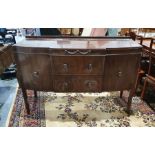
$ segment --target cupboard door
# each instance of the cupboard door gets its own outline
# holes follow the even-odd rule
[[[16,57],[17,59],[17,69],[21,71],[19,73],[18,71],[18,74],[22,81],[24,85],[27,89],[44,90],[52,90],[52,86],[51,73],[50,74],[51,70],[50,56],[46,54],[41,54],[29,53],[23,52],[25,53],[17,53]],[[34,52],[35,52],[35,50],[31,50]],[[21,72],[21,75],[20,73]]]
[[[140,60],[140,54],[127,54],[125,55],[112,55],[106,56],[104,73],[104,77],[103,82],[104,80],[103,89],[106,91],[112,91],[123,90],[127,90],[133,88],[134,86],[137,74]]]

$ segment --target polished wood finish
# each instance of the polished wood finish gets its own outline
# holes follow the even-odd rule
[[[72,56],[72,60],[70,56],[54,56],[53,59],[53,70],[54,74],[59,75],[68,75],[77,74],[96,75],[102,75],[104,70],[104,61],[105,57],[97,56],[91,56],[90,55],[89,60],[87,56],[79,56],[75,55],[77,56]],[[83,63],[78,63],[81,62]]]
[[[26,89],[43,90],[51,90],[52,88],[52,81],[50,76],[51,74],[51,66],[50,59],[49,55],[47,55],[42,53],[46,50],[45,49],[35,48],[30,49],[29,47],[25,53],[20,53],[16,54],[16,62],[19,67],[18,68],[20,71],[20,75],[22,75],[22,80],[24,84],[24,87],[28,88]],[[24,48],[23,50],[23,47],[19,47],[18,50],[23,51],[26,49]],[[35,52],[36,50],[38,53],[37,55]]]
[[[128,113],[131,111],[131,102],[133,94],[135,88],[134,86],[136,78],[136,73],[138,70],[141,53],[141,46],[135,42],[128,38],[120,37],[110,38],[104,37],[47,37],[49,38],[43,37],[29,37],[20,43],[16,44],[13,49],[17,66],[18,77],[19,83],[23,91],[24,98],[28,114],[30,110],[28,106],[27,98],[25,90],[30,89],[34,90],[34,96],[38,96],[37,95],[36,91],[43,91],[66,92],[94,92],[111,91],[115,91],[132,90],[129,97],[127,109]]]
[[[71,75],[73,76],[54,76],[53,80],[54,84],[54,91],[59,92],[101,92],[102,90],[102,78],[104,77],[100,76],[75,76]]]
[[[104,76],[104,81],[103,79],[104,86],[102,87],[106,90],[105,91],[109,90],[110,92],[113,88],[113,90],[129,90],[135,83],[136,78],[132,76],[137,74],[137,69],[139,66],[139,64],[140,58],[138,53],[135,49],[135,53],[131,54],[125,54],[119,55],[121,54],[115,55],[110,55],[106,57]]]

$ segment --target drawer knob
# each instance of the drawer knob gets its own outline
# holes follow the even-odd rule
[[[64,71],[67,72],[68,72],[68,64],[63,64],[64,68]]]
[[[92,64],[89,64],[88,67],[89,72],[93,71],[92,70]]]
[[[38,78],[39,76],[39,72],[36,72],[36,71],[32,73],[33,77]]]
[[[122,72],[120,70],[118,73],[118,77],[122,77]]]

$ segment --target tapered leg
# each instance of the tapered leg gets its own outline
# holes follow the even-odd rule
[[[36,99],[37,97],[37,91],[34,90],[34,95]]]
[[[27,96],[26,89],[22,89],[24,100],[27,113],[28,114],[30,114],[30,110],[28,100],[27,101]]]
[[[123,95],[123,91],[120,91],[120,97],[121,99]]]
[[[131,108],[132,98],[134,94],[135,90],[136,89],[131,89],[129,95],[127,105],[127,112],[129,116],[131,113]]]

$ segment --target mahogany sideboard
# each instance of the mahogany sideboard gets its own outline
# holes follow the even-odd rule
[[[25,39],[21,42],[14,45],[13,50],[17,67],[17,76],[19,84],[22,89],[24,99],[26,108],[28,114],[30,114],[30,110],[26,92],[29,89],[34,90],[35,97],[37,97],[37,91],[43,91],[66,92],[91,92],[114,91],[121,91],[121,97],[123,90],[130,90],[130,93],[127,104],[127,112],[130,113],[133,94],[135,87],[134,88],[135,83],[141,55],[142,47],[131,39],[127,38],[119,37],[111,38],[113,37],[98,37],[94,38],[88,37],[56,37],[52,38],[40,37],[30,37]]]

